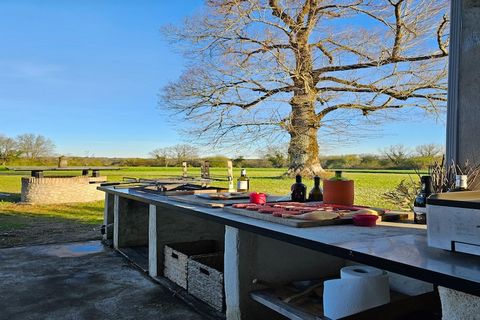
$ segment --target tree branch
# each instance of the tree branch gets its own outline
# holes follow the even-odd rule
[[[385,59],[381,59],[369,62],[353,64],[345,65],[332,66],[315,69],[313,73],[317,76],[322,73],[328,72],[339,71],[343,71],[363,69],[373,67],[378,67],[396,63],[411,62],[427,61],[433,59],[437,59],[442,58],[448,56],[448,53],[442,52],[429,55],[418,56],[408,57],[395,57],[397,58],[390,57]]]
[[[290,29],[293,29],[297,26],[295,21],[292,17],[285,13],[285,12],[279,5],[277,0],[269,0],[269,4],[272,10],[272,14],[277,17],[281,19]]]

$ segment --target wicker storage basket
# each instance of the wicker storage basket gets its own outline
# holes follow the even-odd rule
[[[225,302],[224,301],[224,257],[223,253],[213,253],[215,254],[202,255],[191,257],[188,261],[188,292],[199,299],[205,302],[218,311],[223,311]]]
[[[219,247],[218,243],[214,240],[201,240],[193,242],[173,243],[164,246],[164,276],[185,289],[187,289],[187,262],[189,257],[202,254],[206,254],[218,251]]]

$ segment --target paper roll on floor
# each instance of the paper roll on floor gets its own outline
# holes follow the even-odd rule
[[[385,271],[367,266],[349,266],[341,269],[341,279],[324,281],[324,290],[323,301],[324,315],[332,319],[336,319],[357,313],[390,302],[390,292],[389,288],[388,275]]]
[[[340,275],[341,279],[354,278],[361,278],[378,277],[386,274],[387,273],[383,270],[368,266],[358,265],[354,265],[356,266],[351,266],[345,267],[340,270]]]

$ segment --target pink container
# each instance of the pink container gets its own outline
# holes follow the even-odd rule
[[[250,201],[251,203],[260,204],[265,204],[266,202],[267,197],[265,193],[260,193],[254,192],[250,194]]]

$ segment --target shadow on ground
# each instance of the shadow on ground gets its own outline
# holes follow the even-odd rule
[[[24,245],[37,244],[57,243],[98,239],[101,239],[100,228],[100,224],[95,224],[83,223],[69,219],[65,219],[54,217],[50,217],[40,216],[33,213],[27,213],[23,214],[3,212],[0,211],[0,248]]]
[[[21,199],[21,194],[19,193],[1,192],[0,193],[0,201],[4,202],[15,203],[20,201]]]
[[[154,283],[129,264],[120,256],[109,248],[105,248],[99,241],[88,241],[90,242],[10,248],[0,250],[0,318],[12,320],[21,319],[116,319],[166,319],[173,320],[202,319],[191,308],[176,298],[166,289]]]

